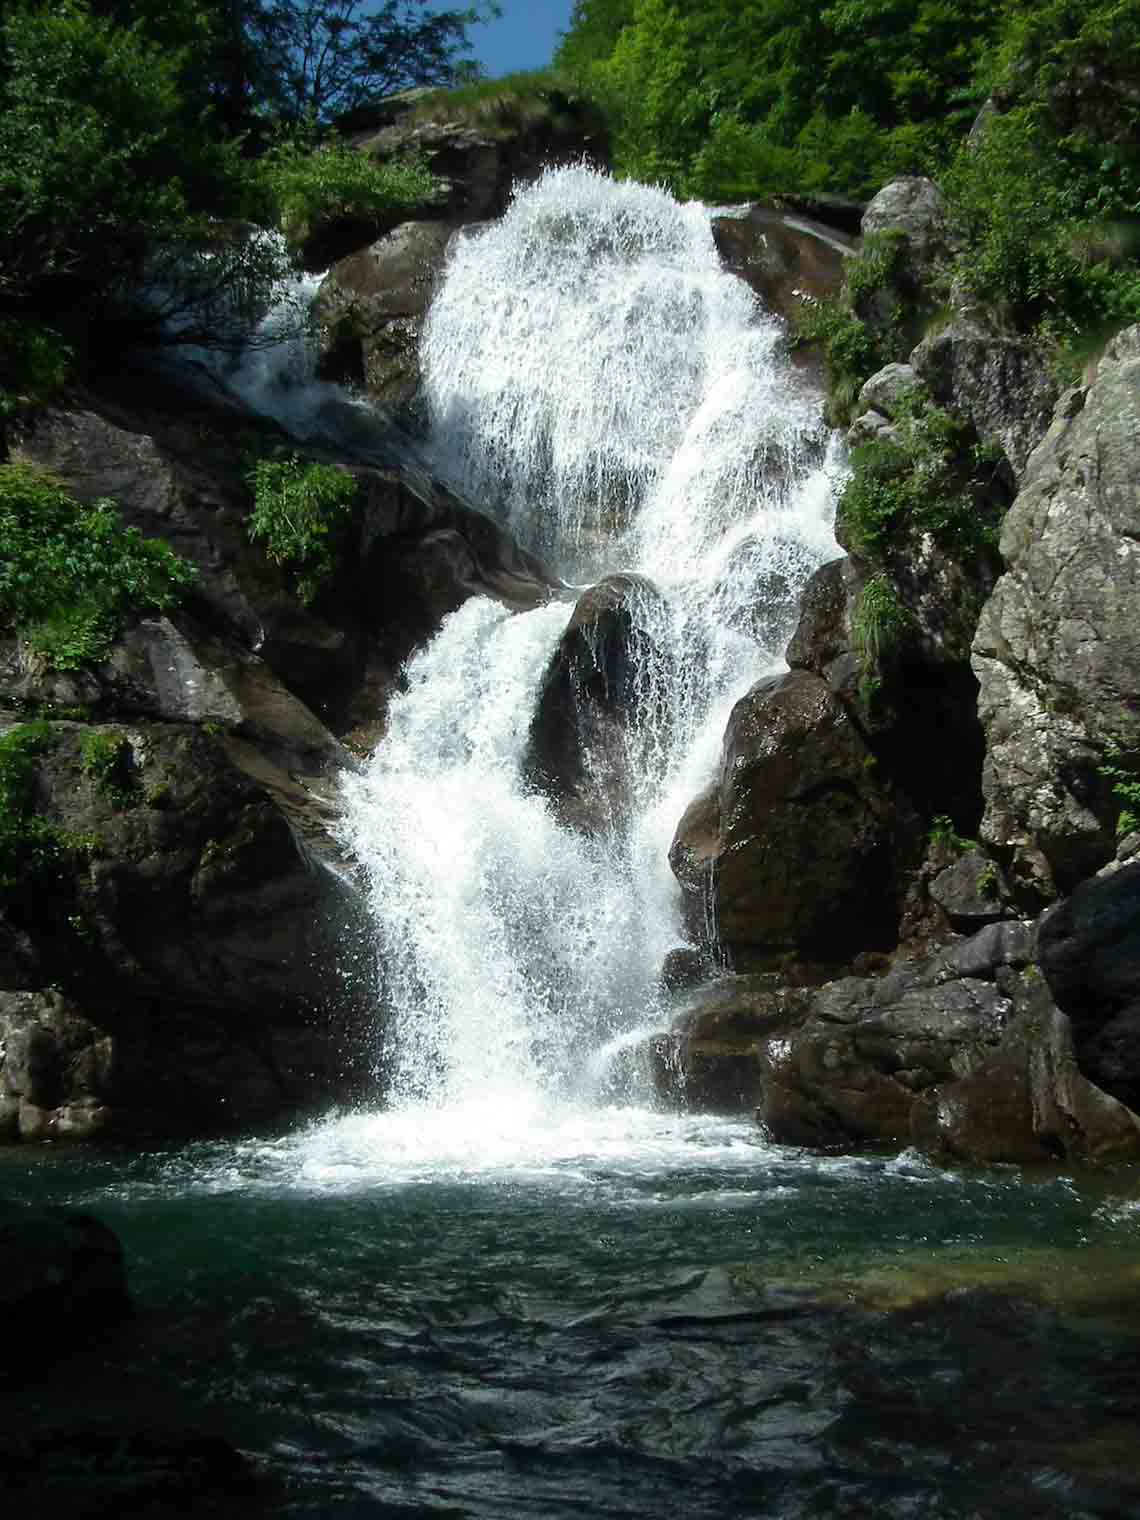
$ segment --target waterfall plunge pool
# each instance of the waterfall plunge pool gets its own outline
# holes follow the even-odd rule
[[[1130,1516],[1140,1513],[1140,1457],[1135,1448],[1139,1204],[1135,1178],[945,1171],[913,1155],[828,1158],[770,1146],[747,1124],[626,1109],[540,1114],[513,1129],[474,1109],[466,1114],[416,1110],[330,1119],[285,1137],[212,1143],[141,1155],[72,1151],[0,1152],[4,1192],[98,1212],[123,1238],[139,1315],[88,1363],[64,1368],[63,1384],[25,1389],[5,1419],[93,1414],[129,1427],[152,1419],[220,1432],[254,1458],[267,1480],[266,1512],[290,1516],[648,1516],[664,1510],[702,1517],[865,1517]]]

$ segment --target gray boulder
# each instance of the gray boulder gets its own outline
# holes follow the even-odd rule
[[[1140,430],[1140,328],[1132,327],[1111,343],[1091,385],[1062,396],[1049,431],[1031,458],[1018,496],[1004,523],[1000,548],[1008,568],[982,612],[973,648],[973,666],[980,684],[979,713],[988,740],[983,782],[986,804],[982,833],[1028,901],[1047,902],[1059,891],[1067,892],[1113,857],[1114,821],[1120,808],[1102,771],[1113,745],[1130,754],[1140,749],[1140,555],[1140,494],[1137,465]]]
[[[874,374],[865,382],[859,394],[858,407],[859,412],[870,411],[880,413],[884,417],[890,417],[901,398],[915,387],[916,377],[914,369],[908,364],[894,363],[886,366]]]
[[[1049,425],[1060,390],[1040,346],[1025,336],[999,332],[974,315],[957,317],[950,325],[922,340],[909,357],[913,372],[938,403],[969,419],[982,439],[998,441],[1018,480],[1024,475],[1030,454],[1043,437]]]
[[[915,270],[928,271],[948,257],[953,248],[944,195],[933,181],[920,175],[895,179],[878,191],[864,211],[861,225],[864,239],[884,233],[895,232],[906,234],[909,260]]]

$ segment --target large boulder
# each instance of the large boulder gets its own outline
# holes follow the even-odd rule
[[[646,753],[663,741],[662,726],[671,722],[666,702],[665,657],[652,629],[665,607],[654,585],[640,576],[617,575],[608,577],[581,595],[544,675],[531,724],[522,772],[530,783],[552,798],[565,821],[589,833],[605,832],[622,827],[630,816]]]
[[[861,733],[823,680],[798,670],[783,677],[762,681],[734,706],[725,735],[718,792],[715,844],[707,805],[688,825],[671,853],[690,892],[707,869],[716,933],[731,957],[787,955],[835,965],[861,950],[886,947],[894,942],[899,855],[906,852],[910,819],[876,780],[873,758]],[[686,838],[695,822],[705,838],[698,844]]]
[[[724,266],[744,279],[762,300],[765,309],[789,320],[806,305],[836,295],[842,284],[846,260],[857,249],[854,239],[820,222],[762,204],[752,204],[721,211],[712,220],[713,237]]]
[[[1005,862],[1028,901],[1043,902],[1074,887],[1111,858],[1118,805],[1104,771],[1108,754],[1140,754],[1140,555],[1140,488],[1136,482],[1140,429],[1140,328],[1133,326],[1111,343],[1090,386],[1068,391],[1058,404],[1052,425],[1030,460],[1020,492],[1004,523],[1000,546],[1007,568],[981,615],[972,660],[980,683],[979,712],[987,737],[983,837]]]
[[[943,262],[955,251],[945,199],[937,185],[928,178],[920,176],[904,176],[890,182],[878,191],[862,213],[861,230],[865,240],[888,232],[906,237],[909,258],[915,270],[931,270]]]

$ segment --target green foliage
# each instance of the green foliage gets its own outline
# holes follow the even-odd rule
[[[946,815],[937,815],[932,819],[928,837],[931,844],[951,850],[958,854],[969,853],[978,849],[977,841],[964,837],[957,833],[951,818]]]
[[[80,767],[82,772],[94,782],[99,792],[117,807],[124,808],[135,805],[139,800],[139,788],[132,771],[133,756],[130,743],[124,734],[92,729],[82,736],[80,751]]]
[[[979,871],[976,878],[976,887],[979,897],[988,900],[996,900],[999,895],[999,879],[996,864],[992,861],[988,861]]]
[[[895,660],[905,639],[914,629],[914,618],[901,602],[895,586],[886,575],[880,574],[869,580],[862,588],[852,618],[853,649],[858,662],[860,674],[860,694],[865,702],[870,702],[879,689],[884,666]]]
[[[162,541],[145,539],[136,529],[124,527],[113,502],[76,503],[60,480],[29,465],[12,463],[0,466],[0,625],[13,630],[58,669],[65,670],[100,661],[132,615],[176,606],[196,574]]]
[[[278,148],[263,161],[260,172],[271,203],[273,216],[292,245],[301,245],[320,224],[342,216],[366,220],[406,215],[438,196],[439,183],[418,159],[382,164],[338,141],[312,151],[297,141]]]
[[[974,110],[973,71],[978,45],[995,33],[1003,8],[996,0],[841,0],[820,7],[778,0],[579,0],[556,58],[607,103],[615,118],[620,169],[639,178],[665,178],[674,188],[715,199],[766,194],[783,189],[868,193],[893,173],[925,171],[946,161]]]
[[[206,232],[205,207],[220,215],[244,207],[246,178],[238,152],[188,118],[179,86],[181,58],[146,40],[140,32],[95,16],[78,0],[56,6],[11,8],[0,28],[0,299],[10,310],[26,304],[56,312],[74,311],[94,291],[114,293],[143,281],[145,252],[154,242],[192,242]]]
[[[1099,771],[1101,776],[1112,782],[1112,795],[1122,805],[1116,824],[1117,837],[1122,838],[1140,829],[1140,762],[1134,754],[1130,755],[1118,741],[1111,741],[1105,745],[1105,760]]]
[[[868,558],[884,553],[904,530],[930,534],[942,547],[962,559],[996,547],[998,532],[1007,501],[1000,480],[1000,460],[992,449],[979,444],[970,426],[915,392],[897,406],[891,436],[870,441],[852,450],[852,473],[840,497],[837,514],[837,533],[851,552]]]
[[[254,508],[247,525],[250,538],[264,543],[268,557],[289,570],[296,594],[305,606],[313,601],[325,581],[335,572],[341,535],[355,507],[358,491],[355,477],[334,466],[304,461],[294,454],[284,458],[258,460],[248,477],[254,493]]]
[[[54,732],[48,723],[18,725],[0,738],[0,900],[26,886],[40,883],[54,874],[60,866],[64,846],[60,831],[35,814],[35,784],[39,757],[54,743]]]
[[[889,231],[869,237],[859,254],[846,260],[844,289],[835,297],[805,305],[796,319],[795,345],[817,344],[823,352],[828,383],[828,420],[836,427],[852,422],[856,403],[863,383],[883,365],[904,358],[910,347],[912,335],[904,312],[899,306],[899,293],[908,283],[905,236]]]
[[[66,383],[70,372],[73,356],[71,348],[56,331],[39,322],[0,317],[0,419],[24,407],[44,404]]]
[[[581,106],[587,98],[569,74],[550,69],[519,72],[491,79],[475,79],[450,89],[427,92],[418,100],[410,115],[413,122],[443,121],[450,124],[479,126],[483,131],[508,133],[534,126],[562,115],[570,106]]]

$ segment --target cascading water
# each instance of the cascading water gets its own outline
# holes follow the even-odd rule
[[[524,783],[521,763],[539,683],[572,611],[568,599],[519,615],[481,598],[467,603],[409,666],[407,690],[392,703],[388,733],[365,776],[347,780],[344,835],[365,870],[380,941],[386,1021],[384,1064],[392,1104],[454,1113],[475,1147],[486,1132],[523,1131],[585,1102],[645,1097],[635,1087],[617,1092],[605,1056],[661,1021],[656,980],[665,951],[684,940],[666,854],[679,814],[711,775],[730,704],[760,676],[779,665],[804,580],[836,550],[828,521],[839,460],[828,444],[817,398],[802,386],[783,357],[780,325],[760,312],[745,285],[720,269],[705,209],[640,185],[619,185],[583,167],[555,171],[518,196],[502,222],[461,239],[429,317],[422,352],[436,467],[570,582],[621,570],[649,578],[660,593],[636,597],[635,618],[657,656],[640,671],[625,738],[630,814],[591,837],[560,824],[553,802]]]

